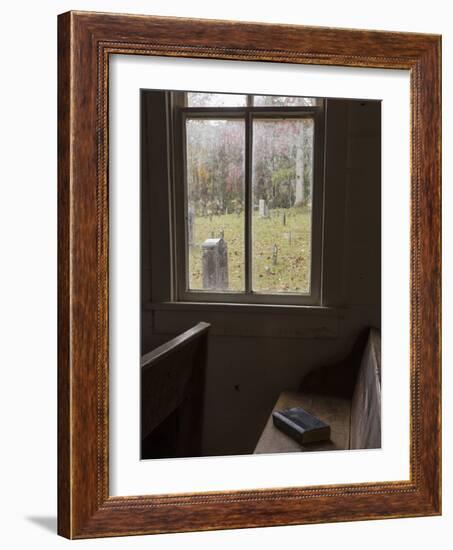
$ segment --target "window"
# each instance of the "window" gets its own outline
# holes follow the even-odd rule
[[[176,294],[178,300],[226,302],[320,304],[322,210],[323,102],[314,98],[189,92],[175,94],[174,111],[175,206]]]

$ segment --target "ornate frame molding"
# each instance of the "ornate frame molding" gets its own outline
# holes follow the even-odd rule
[[[441,434],[440,321],[441,261],[440,257],[441,159],[440,111],[441,107],[440,37],[434,35],[353,30],[81,12],[69,12],[59,16],[58,190],[59,194],[59,306],[58,393],[59,403],[58,532],[67,538],[77,538],[370,519],[440,514],[441,484]],[[109,497],[108,482],[108,61],[111,54],[151,55],[350,66],[410,70],[411,80],[411,421],[410,481],[151,496]]]

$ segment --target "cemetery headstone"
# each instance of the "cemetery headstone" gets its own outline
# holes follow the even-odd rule
[[[299,147],[296,152],[296,176],[295,195],[294,206],[298,206],[304,204],[305,199],[304,192],[304,166],[303,151],[301,147]]]
[[[189,206],[188,211],[187,224],[188,242],[189,246],[193,246],[194,244],[194,233],[193,229],[194,225],[194,218],[195,216],[193,207]]]
[[[267,218],[269,214],[268,209],[268,207],[266,201],[263,199],[259,199],[259,216],[263,218]]]
[[[275,243],[273,246],[272,262],[274,266],[277,265],[278,261],[278,247]]]
[[[203,289],[208,290],[227,290],[229,285],[228,276],[228,257],[227,244],[223,238],[211,238],[205,240],[202,245],[202,277]]]

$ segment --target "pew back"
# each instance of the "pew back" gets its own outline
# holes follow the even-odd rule
[[[381,447],[381,378],[380,353],[381,345],[379,332],[371,328],[367,344],[361,362],[356,381],[351,404],[350,449],[369,449]]]
[[[167,422],[167,430],[172,432],[174,452],[181,456],[191,453],[201,453],[201,435],[203,415],[204,385],[207,351],[207,340],[210,324],[201,322],[192,328],[143,356],[141,363],[141,420],[142,458],[148,458],[143,456],[143,442],[173,415],[173,422]]]

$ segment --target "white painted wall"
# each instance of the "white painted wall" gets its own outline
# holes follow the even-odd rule
[[[452,94],[453,25],[448,3],[441,0],[404,2],[389,0],[371,4],[352,0],[303,3],[281,0],[277,3],[234,0],[219,2],[168,0],[94,0],[25,2],[19,0],[2,5],[2,78],[0,109],[1,148],[0,179],[3,196],[0,202],[1,246],[2,251],[0,297],[2,357],[2,383],[0,387],[0,414],[2,429],[0,488],[1,492],[2,546],[9,549],[29,547],[49,549],[73,546],[84,548],[172,548],[181,546],[187,548],[270,548],[303,545],[319,548],[377,549],[405,546],[415,550],[432,547],[446,549],[452,545],[447,539],[453,523],[452,496],[453,477],[448,464],[452,459],[450,437],[453,406],[448,394],[453,388],[451,369],[444,368],[444,424],[445,432],[444,517],[219,532],[101,540],[72,543],[55,536],[56,492],[56,62],[56,13],[74,9],[249,20],[347,27],[443,33],[444,97],[444,152],[452,150],[453,122],[450,98]],[[451,295],[452,264],[451,239],[453,228],[451,205],[452,160],[446,158],[444,164],[444,245],[445,255],[444,364],[446,368],[453,361],[451,340],[447,331],[451,325],[453,306]]]
[[[332,121],[328,126],[327,164],[330,169],[326,184],[335,194],[334,188],[344,185],[344,198],[327,211],[326,222],[330,227],[330,241],[325,253],[325,269],[332,272],[329,277],[343,280],[336,298],[343,308],[321,317],[315,311],[279,315],[263,313],[254,316],[225,312],[212,314],[200,305],[196,311],[154,311],[154,322],[144,315],[142,328],[145,352],[202,320],[212,323],[207,370],[203,453],[210,455],[241,454],[252,453],[275,402],[282,391],[298,389],[305,374],[317,367],[338,363],[346,357],[360,334],[371,326],[381,329],[381,270],[380,249],[381,223],[380,208],[381,186],[379,168],[381,164],[380,147],[381,140],[380,119],[376,106],[352,100],[346,109],[347,127],[338,130],[337,118],[332,115]],[[335,150],[342,141],[345,145],[345,155],[334,163]],[[331,256],[342,249],[343,263],[337,266]],[[320,328],[329,326],[327,337],[319,337]],[[301,335],[301,318],[307,329]],[[286,326],[286,335],[282,337],[282,326]],[[335,108],[331,105],[326,112],[331,113]],[[390,189],[394,182],[393,178],[387,184]],[[153,328],[157,330],[157,335],[152,335]],[[169,252],[163,250],[159,257]],[[339,136],[335,139],[331,132]]]

